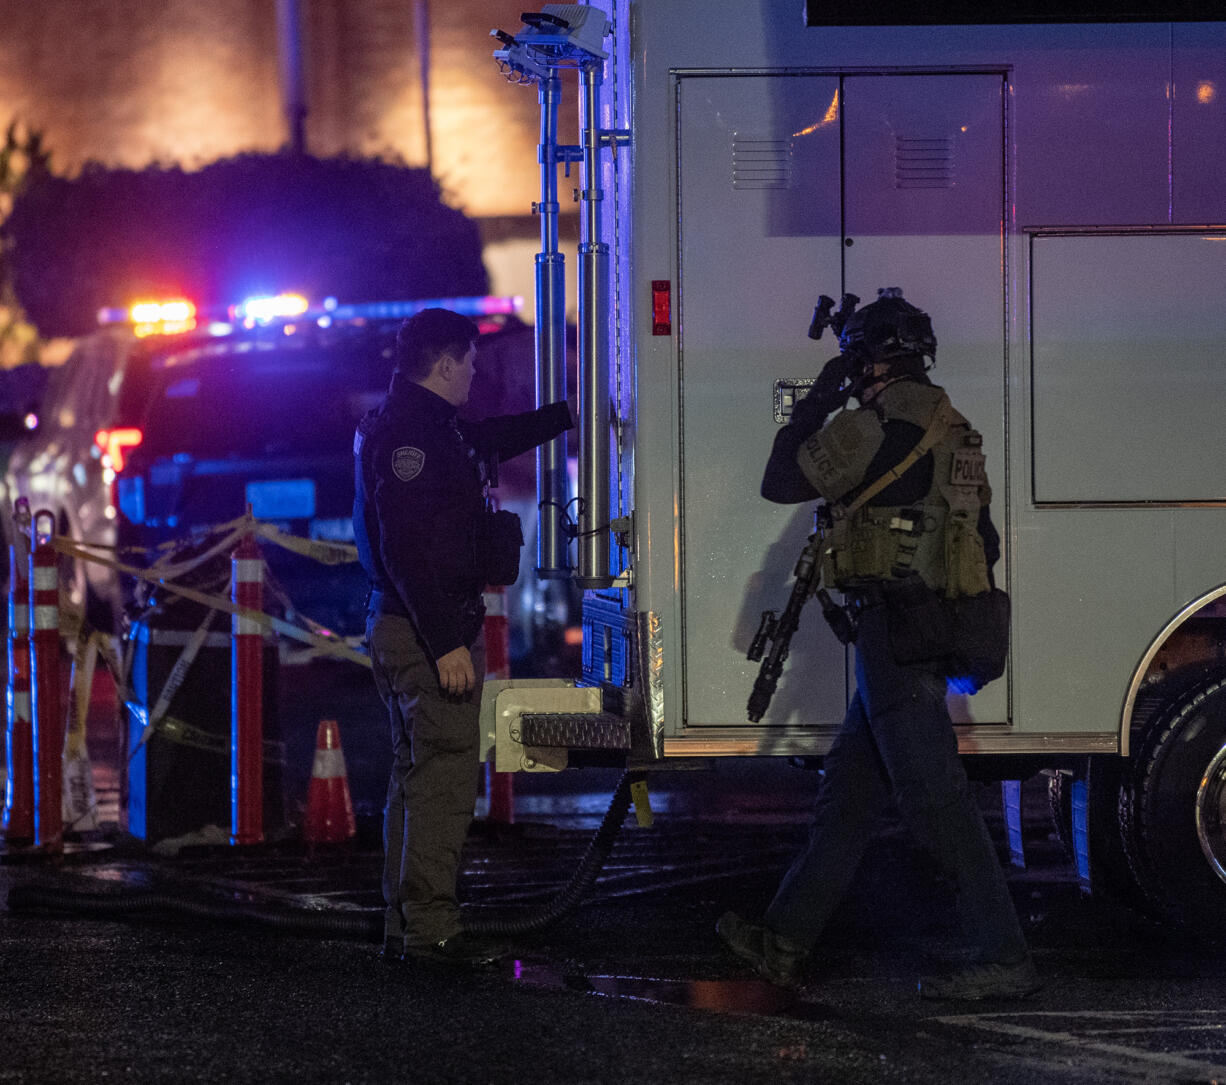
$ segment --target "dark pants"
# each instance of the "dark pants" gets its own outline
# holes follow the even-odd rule
[[[376,686],[389,711],[393,760],[385,810],[383,887],[386,937],[403,937],[407,946],[433,944],[461,931],[460,912],[456,891],[461,851],[473,816],[478,784],[479,712],[485,665],[484,638],[480,636],[471,650],[477,688],[461,700],[447,697],[440,689],[434,667],[407,618],[373,613],[367,623],[367,636]]]
[[[810,949],[848,888],[867,845],[872,825],[886,806],[891,790],[904,820],[919,842],[927,847],[956,885],[962,917],[979,961],[1015,961],[1028,951],[995,849],[968,784],[945,701],[946,681],[933,667],[896,665],[889,649],[885,607],[877,604],[862,611],[856,651],[857,690],[825,765],[808,844],[787,872],[765,916],[769,928]]]

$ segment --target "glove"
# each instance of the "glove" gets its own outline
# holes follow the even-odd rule
[[[850,388],[842,388],[854,376],[855,366],[849,355],[841,354],[827,361],[815,383],[806,395],[795,404],[791,416],[791,424],[806,437],[821,427],[829,415],[845,405],[850,395]]]
[[[833,403],[841,407],[846,401],[848,393],[843,390],[844,385],[852,380],[856,374],[858,366],[853,355],[849,353],[841,353],[828,361],[824,366],[811,390],[811,394],[815,394],[824,401]]]

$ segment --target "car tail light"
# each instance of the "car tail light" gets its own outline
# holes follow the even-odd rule
[[[124,427],[110,430],[100,430],[95,435],[95,443],[104,455],[109,458],[111,468],[116,472],[123,471],[126,453],[140,444],[143,438],[143,432],[137,427]]]

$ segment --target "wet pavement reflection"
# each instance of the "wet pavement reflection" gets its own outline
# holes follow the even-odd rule
[[[801,1000],[797,993],[758,979],[715,980],[669,979],[636,976],[589,973],[550,962],[515,959],[505,966],[508,977],[516,983],[534,987],[569,990],[607,997],[683,1006],[688,1008],[726,1013],[777,1016],[808,1020],[830,1019],[837,1016],[827,1008]]]

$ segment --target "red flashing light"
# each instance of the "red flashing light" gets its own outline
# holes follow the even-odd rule
[[[143,432],[137,427],[125,427],[112,430],[100,430],[95,434],[94,441],[103,454],[109,458],[111,468],[118,473],[125,466],[125,453],[139,445],[143,439]]]
[[[133,332],[139,338],[155,335],[171,335],[193,330],[196,326],[196,306],[183,298],[166,301],[138,302],[129,309],[129,318],[133,326]],[[108,311],[103,310],[100,317]]]

